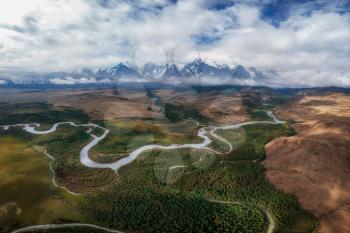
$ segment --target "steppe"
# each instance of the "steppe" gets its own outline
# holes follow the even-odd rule
[[[304,209],[308,210],[316,216],[320,221],[320,233],[329,233],[350,232],[350,185],[349,181],[350,167],[350,96],[345,94],[327,94],[325,95],[303,96],[292,102],[279,107],[275,112],[279,117],[290,120],[296,124],[292,125],[297,134],[291,137],[284,137],[278,138],[272,141],[265,146],[266,152],[266,159],[263,163],[267,170],[266,173],[268,180],[284,191],[295,195]]]

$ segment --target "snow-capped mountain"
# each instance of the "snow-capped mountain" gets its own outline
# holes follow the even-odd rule
[[[96,73],[96,78],[102,79],[113,78],[111,79],[116,79],[124,77],[141,77],[137,67],[131,64],[127,63],[119,63],[119,64],[111,68],[109,68],[99,69]]]
[[[165,70],[165,65],[161,65],[154,63],[153,63],[149,62],[151,63],[146,63],[139,71],[141,74],[148,78],[153,78],[158,80],[161,79],[162,76]]]
[[[206,63],[202,60],[201,59],[197,59],[192,62],[185,65],[181,70],[181,74],[186,77],[200,77],[202,76],[207,77],[214,76],[222,78],[223,77],[228,77],[232,76],[232,73],[230,68],[226,65],[217,65],[213,66]]]
[[[103,68],[95,70],[87,69],[82,69],[72,72],[55,72],[43,74],[31,73],[22,80],[25,84],[29,82],[33,84],[42,83],[63,84],[86,83],[102,83],[125,82],[175,82],[194,83],[198,82],[221,83],[234,83],[244,85],[253,85],[258,83],[267,82],[272,78],[276,78],[279,74],[274,71],[268,70],[263,70],[255,68],[247,68],[241,65],[231,67],[225,64],[207,63],[199,58],[179,68],[177,64],[165,64],[147,63],[139,68],[134,64],[126,62],[122,62],[110,68]]]
[[[151,63],[147,63],[140,69],[140,73],[146,77],[151,79],[162,80],[168,79],[174,77],[179,77],[182,75],[181,74],[176,64],[159,64]]]
[[[165,80],[173,78],[181,77],[181,74],[176,64],[166,64],[165,67],[165,69],[162,75],[162,79]]]

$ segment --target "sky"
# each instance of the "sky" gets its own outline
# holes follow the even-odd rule
[[[0,77],[23,78],[27,74],[33,72],[71,71],[83,68],[93,68],[110,67],[122,61],[129,61],[138,65],[148,62],[184,64],[198,58],[210,63],[223,63],[233,66],[238,65],[276,71],[279,75],[274,82],[282,86],[350,86],[350,0],[317,0],[313,1],[295,0],[151,0],[0,0]]]

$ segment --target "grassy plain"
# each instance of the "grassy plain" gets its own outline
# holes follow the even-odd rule
[[[238,129],[218,129],[214,132],[219,136],[225,138],[231,145],[233,150],[235,150],[236,149],[246,141],[246,132],[243,127]]]
[[[56,186],[53,181],[54,175],[50,168],[50,162],[55,175],[55,183],[77,193],[82,193],[96,191],[104,188],[117,180],[117,176],[114,171],[107,169],[93,169],[85,167],[80,163],[79,154],[82,147],[91,139],[86,132],[86,128],[82,127],[77,128],[69,125],[60,125],[55,133],[44,135],[34,135],[27,133],[18,127],[13,127],[8,130],[0,129],[0,160],[2,167],[0,174],[0,232],[5,232],[29,225],[53,223],[78,222],[95,222],[78,209],[79,203],[84,198],[84,194],[77,196],[70,193],[64,188]],[[9,122],[13,118],[14,123],[30,123],[34,121],[50,127],[52,123],[56,122],[54,117],[56,113],[52,106],[41,103],[32,104],[7,105],[7,111],[1,116],[2,124]],[[63,115],[57,114],[58,121],[73,121],[79,123],[85,123],[87,118],[81,111],[64,108]],[[46,150],[54,159],[53,161],[42,152]],[[95,129],[96,134],[101,133]]]
[[[9,203],[15,203],[12,205],[13,211],[9,211],[8,214],[0,214],[0,232],[6,232],[12,229],[27,225],[38,224],[61,221],[66,218],[72,221],[80,221],[84,218],[77,209],[77,206],[74,201],[77,198],[70,195],[64,190],[54,185],[52,182],[53,175],[49,167],[49,159],[42,153],[38,152],[16,137],[0,134],[0,162],[1,166],[0,175],[0,209],[5,208],[9,210]]]
[[[211,140],[212,142],[207,146],[210,148],[220,153],[227,153],[230,149],[229,145],[225,142],[217,138],[210,134],[208,134],[208,136]]]
[[[122,119],[105,122],[105,127],[111,130],[110,134],[95,147],[91,150],[91,158],[100,162],[109,162],[117,160],[121,158],[128,153],[144,145],[153,144],[159,144],[164,145],[200,142],[202,139],[197,136],[197,125],[192,121],[188,120],[172,123],[166,120],[129,119]]]

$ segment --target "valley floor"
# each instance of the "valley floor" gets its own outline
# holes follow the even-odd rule
[[[37,230],[26,226],[41,224],[54,224],[42,227],[47,232],[77,232],[77,226],[84,232],[103,232],[115,229],[127,232],[299,232],[312,232],[317,224],[314,218],[300,208],[295,198],[274,188],[264,177],[264,169],[259,163],[265,159],[264,145],[274,138],[293,135],[293,131],[287,123],[281,122],[265,112],[275,105],[248,108],[253,122],[233,125],[227,124],[221,128],[217,122],[209,124],[210,119],[187,107],[169,106],[165,108],[165,116],[173,120],[167,123],[158,119],[153,123],[144,124],[148,119],[139,119],[139,123],[134,124],[132,118],[100,122],[88,125],[89,119],[83,112],[70,108],[31,103],[33,104],[16,104],[12,107],[17,110],[16,114],[24,123],[37,122],[42,124],[39,129],[26,126],[27,132],[16,126],[0,128],[0,138],[3,142],[2,155],[7,159],[6,166],[12,169],[17,167],[25,150],[38,160],[46,161],[46,169],[39,168],[47,174],[37,177],[33,176],[39,167],[28,157],[28,169],[23,170],[19,179],[5,179],[5,183],[0,184],[0,190],[7,186],[7,195],[1,195],[5,215],[0,217],[3,232],[17,229],[21,232]],[[114,168],[118,173],[108,168],[108,164],[119,164],[115,160],[124,161],[120,154],[126,154],[137,150],[137,155],[131,153],[132,159],[120,166]],[[26,186],[33,186],[41,195],[33,192],[21,201],[22,193],[17,197],[13,194],[18,189],[31,190]],[[8,125],[14,117],[11,105],[6,104],[7,115],[3,115],[0,120]],[[57,118],[74,123],[58,125],[54,130],[49,130]],[[39,205],[38,196],[42,196],[41,203],[55,203],[56,208],[51,208],[50,204],[40,204],[40,208],[27,207],[28,203]],[[44,192],[37,185],[41,182],[49,182],[50,191]],[[96,158],[97,167],[86,167],[86,159]],[[110,155],[109,160],[97,161],[104,155]],[[117,147],[119,151],[110,150],[114,144],[125,145]],[[19,150],[8,150],[5,142]],[[186,114],[179,118],[173,118],[179,112]],[[93,225],[75,225],[76,221]],[[147,145],[156,143],[164,145],[147,147]],[[30,179],[21,180],[24,174]],[[106,138],[107,132],[111,132],[111,136]],[[179,141],[174,146],[172,140]],[[99,226],[108,228],[97,228],[93,226]],[[88,158],[90,149],[92,156]],[[55,175],[53,184],[51,177]]]

